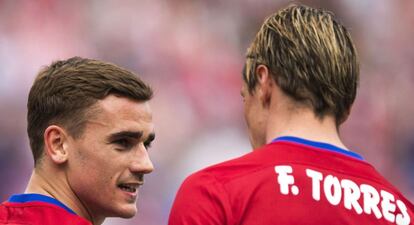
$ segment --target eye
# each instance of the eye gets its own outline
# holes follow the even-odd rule
[[[150,133],[148,137],[144,142],[144,147],[148,150],[150,147],[151,149],[151,143],[154,141],[155,137],[155,133]]]
[[[113,143],[122,149],[129,149],[133,147],[134,143],[131,141],[125,138],[121,138],[123,139],[119,139],[112,142]]]
[[[144,145],[146,149],[152,148],[150,147],[152,146],[151,143],[153,142],[150,141],[146,141],[148,142],[144,142]]]

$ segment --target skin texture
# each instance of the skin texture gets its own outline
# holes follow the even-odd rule
[[[253,93],[249,93],[248,88],[246,83],[243,83],[241,90],[241,95],[243,100],[244,106],[244,116],[248,128],[250,142],[254,150],[255,149],[265,144],[266,144],[266,132],[267,122],[269,110],[269,92],[268,88],[271,88],[267,82],[268,77],[263,77],[268,74],[267,68],[263,66],[259,66],[257,69],[258,75],[258,85]]]
[[[48,195],[60,200],[78,214],[96,224],[101,224],[106,217],[119,217],[128,218],[133,216],[137,213],[136,201],[138,197],[138,187],[143,184],[143,175],[149,173],[154,169],[146,148],[154,138],[154,126],[152,120],[152,113],[148,102],[139,102],[113,95],[109,95],[95,104],[91,118],[87,122],[82,136],[76,139],[72,137],[61,127],[54,125],[48,127],[45,132],[45,155],[41,166],[35,169],[26,191],[28,193],[39,193]],[[129,184],[137,188],[135,192],[130,192],[120,189],[119,184]]]
[[[270,142],[275,138],[282,136],[293,136],[300,137],[305,139],[318,141],[332,144],[342,148],[347,149],[342,142],[339,135],[334,116],[327,115],[322,118],[318,118],[311,107],[297,102],[285,94],[273,79],[267,67],[263,65],[259,65],[256,69],[255,73],[257,77],[257,83],[253,92],[249,93],[246,82],[241,89],[241,93],[244,104],[244,116],[247,124],[250,141],[254,150]],[[248,66],[249,60],[246,63]]]

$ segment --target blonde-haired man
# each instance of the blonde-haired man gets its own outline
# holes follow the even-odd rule
[[[340,139],[338,132],[339,127],[347,118],[355,98],[358,84],[359,70],[357,54],[349,32],[329,12],[300,5],[293,5],[279,11],[266,19],[248,50],[243,76],[244,83],[241,93],[244,101],[245,117],[249,131],[250,141],[254,149],[252,153],[199,171],[186,179],[179,190],[170,215],[169,225],[246,225],[301,224],[315,225],[326,224],[412,224],[414,207],[398,190],[393,187],[369,164],[359,155],[349,150]]]

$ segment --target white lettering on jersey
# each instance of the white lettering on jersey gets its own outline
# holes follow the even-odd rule
[[[396,205],[391,201],[394,201],[394,196],[391,194],[383,190],[381,190],[381,195],[382,199],[381,203],[382,213],[385,219],[391,222],[394,222],[395,218],[395,215],[392,213],[394,213],[396,209]]]
[[[294,177],[291,175],[290,175],[293,171],[292,167],[290,166],[275,166],[275,171],[278,175],[277,180],[280,186],[280,190],[282,194],[287,195],[289,194],[289,185],[291,185],[291,190],[294,195],[298,195],[299,194],[299,190],[297,186],[295,185],[294,184]]]
[[[338,206],[342,202],[344,208],[355,211],[358,215],[364,213],[368,215],[372,214],[378,219],[382,218],[392,223],[399,225],[410,225],[411,219],[406,206],[403,201],[396,199],[394,195],[384,190],[378,190],[372,186],[367,184],[359,184],[349,179],[339,179],[339,178],[329,174],[325,176],[320,172],[312,169],[306,169],[306,175],[311,179],[312,189],[312,198],[317,201],[321,201],[321,196],[322,194],[331,205]],[[277,177],[277,181],[279,185],[280,191],[283,195],[288,195],[291,193],[294,195],[298,195],[299,191],[299,187],[295,185],[295,180],[292,167],[288,165],[279,165],[274,167]],[[397,207],[400,213],[396,213]],[[323,189],[321,191],[321,185],[323,185]]]
[[[312,170],[308,169],[306,171],[307,176],[311,178],[312,180],[312,195],[313,199],[319,201],[320,199],[320,182],[321,182],[323,178],[322,173]]]
[[[398,200],[396,202],[398,207],[402,214],[398,214],[396,217],[396,224],[401,225],[409,225],[410,223],[410,218],[408,214],[407,209],[405,205],[402,201]]]
[[[370,185],[365,184],[361,184],[360,188],[363,195],[364,208],[364,212],[367,214],[371,214],[372,211],[378,220],[379,219],[382,218],[382,215],[379,208],[378,209],[378,205],[380,201],[380,197],[376,189]]]
[[[332,205],[337,205],[339,204],[341,200],[342,194],[341,186],[338,178],[331,175],[327,175],[324,181],[324,192],[327,199]]]
[[[359,199],[361,195],[360,190],[358,186],[355,182],[352,181],[347,179],[343,179],[341,182],[341,186],[343,187],[344,191],[343,190],[344,200],[344,207],[350,210],[354,209],[360,215],[363,211],[361,206],[359,205],[358,200]]]

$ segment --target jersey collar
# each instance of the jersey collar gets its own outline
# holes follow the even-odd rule
[[[8,202],[13,203],[18,203],[37,202],[42,202],[51,204],[55,205],[64,209],[70,213],[76,215],[76,213],[68,207],[59,201],[51,197],[39,194],[19,194],[15,195],[12,195],[8,200]]]
[[[354,152],[349,151],[330,144],[321,142],[312,141],[305,139],[300,138],[291,136],[282,136],[272,140],[272,143],[282,141],[297,143],[328,151],[334,152],[346,155],[360,160],[364,160],[362,156]]]

